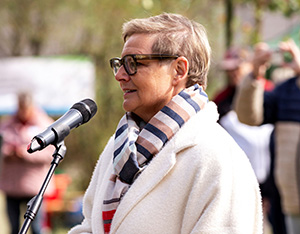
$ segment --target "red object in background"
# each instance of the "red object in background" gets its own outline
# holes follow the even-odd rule
[[[54,174],[52,179],[54,180],[55,187],[54,191],[51,195],[45,196],[44,201],[45,212],[47,217],[46,216],[45,225],[46,227],[51,229],[52,224],[51,223],[51,219],[52,215],[56,212],[62,212],[66,209],[65,205],[66,206],[64,198],[67,188],[71,182],[71,179],[69,175],[65,174]]]

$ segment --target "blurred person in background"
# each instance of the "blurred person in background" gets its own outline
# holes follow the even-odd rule
[[[274,233],[285,234],[285,227],[284,216],[282,213],[280,202],[277,198],[278,193],[273,182],[271,172],[271,156],[270,141],[272,132],[275,127],[271,124],[266,124],[259,126],[250,126],[240,122],[234,109],[234,99],[236,91],[241,81],[252,69],[252,59],[253,53],[250,48],[240,47],[231,47],[225,53],[224,58],[220,64],[220,67],[226,74],[227,83],[223,89],[217,93],[213,101],[217,104],[220,115],[219,123],[235,140],[244,151],[249,159],[259,183],[263,199],[263,208],[265,219],[269,218],[272,211],[272,217],[276,217],[277,222],[271,222]],[[262,77],[265,82],[264,87],[264,91],[270,91],[275,87],[272,81]]]
[[[11,230],[11,234],[18,234],[20,226],[20,208],[26,206],[30,199],[37,195],[40,189],[50,167],[54,150],[52,146],[32,154],[27,153],[27,146],[35,135],[39,133],[49,126],[53,121],[49,116],[40,109],[35,106],[32,96],[30,92],[25,91],[18,94],[18,110],[14,115],[4,119],[0,126],[0,133],[3,137],[2,150],[2,159],[0,171],[0,188],[6,196],[6,206]],[[33,234],[41,234],[43,226],[43,211],[42,205],[35,219],[32,223],[31,228]],[[51,181],[44,195],[50,194],[54,186]]]
[[[279,50],[282,54],[287,53],[291,56],[292,61],[282,63],[282,66],[289,67],[294,70],[294,76],[278,84],[274,90],[270,92],[264,92],[264,85],[265,81],[261,79],[270,65],[270,62],[274,53],[267,44],[263,43],[257,44],[254,56],[252,63],[253,67],[252,71],[244,78],[237,93],[235,109],[241,122],[251,125],[258,125],[266,123],[270,123],[275,125],[274,139],[275,149],[275,158],[273,167],[274,169],[274,179],[280,193],[282,208],[286,216],[286,223],[287,233],[291,234],[300,233],[300,173],[299,175],[300,146],[300,50],[293,40],[283,41],[279,44]]]
[[[220,119],[230,111],[233,110],[233,101],[235,94],[237,88],[244,76],[250,72],[252,68],[251,62],[252,56],[252,52],[249,48],[239,47],[231,47],[226,51],[223,59],[219,66],[221,70],[225,72],[226,78],[226,84],[224,88],[217,93],[213,100],[218,106],[219,118]],[[265,79],[265,90],[268,91],[272,90],[275,87],[272,81]]]
[[[124,94],[123,108],[126,112],[119,122],[116,132],[111,138],[100,157],[83,200],[84,222],[70,230],[69,234],[90,233],[96,234],[111,233],[149,234],[158,233],[170,234],[217,233],[239,234],[244,233],[262,233],[262,211],[259,187],[252,168],[245,154],[228,133],[217,123],[218,115],[216,105],[209,101],[205,91],[210,63],[211,51],[204,27],[200,24],[177,14],[163,14],[143,19],[133,19],[123,25],[124,47],[120,58],[111,59],[110,64]]]

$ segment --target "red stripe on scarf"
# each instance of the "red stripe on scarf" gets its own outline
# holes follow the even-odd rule
[[[110,231],[112,219],[116,211],[117,210],[112,210],[110,211],[103,211],[102,214],[104,222],[104,229],[105,233],[109,233]]]

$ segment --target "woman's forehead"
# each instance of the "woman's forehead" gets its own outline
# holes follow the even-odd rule
[[[122,57],[126,55],[127,54],[151,54],[152,52],[152,46],[155,38],[153,35],[147,34],[133,34],[133,35],[129,37],[127,41],[125,42],[122,53]]]

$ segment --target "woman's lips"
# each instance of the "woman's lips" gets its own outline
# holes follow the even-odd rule
[[[126,95],[137,91],[133,89],[125,89],[127,90],[123,90],[124,95]]]

